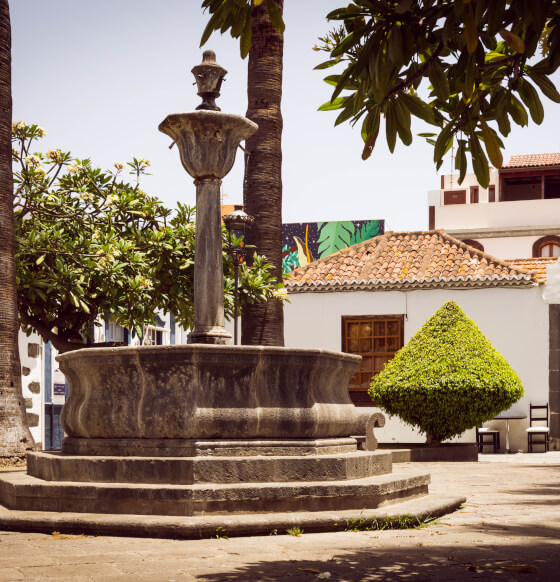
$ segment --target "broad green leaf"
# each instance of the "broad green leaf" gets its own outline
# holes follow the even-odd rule
[[[415,95],[407,93],[402,93],[399,98],[408,108],[411,113],[417,117],[429,123],[433,123],[435,119],[433,109],[421,99]]]
[[[527,112],[520,101],[511,93],[509,96],[509,101],[507,105],[507,109],[511,117],[516,124],[522,126],[526,126],[528,123],[528,117]]]
[[[273,26],[279,31],[283,33],[285,29],[285,24],[283,20],[277,4],[276,4],[275,0],[266,0],[266,4],[270,20]]]
[[[326,111],[337,110],[341,108],[344,103],[347,99],[347,97],[339,97],[331,101],[329,101],[325,103],[318,108],[318,111]]]
[[[406,147],[412,143],[411,122],[411,116],[409,111],[400,98],[395,98],[395,107],[397,130],[399,137]]]
[[[484,188],[488,187],[490,178],[488,161],[478,138],[471,127],[468,133],[472,165],[479,184]]]
[[[389,149],[392,154],[396,145],[397,127],[397,114],[395,110],[395,106],[393,101],[391,101],[387,104],[387,108],[385,113],[386,129],[386,138]]]
[[[525,53],[525,44],[523,40],[519,36],[512,32],[506,29],[503,29],[499,31],[500,36],[504,39],[509,48],[513,51],[517,53]]]
[[[340,63],[340,59],[333,59],[326,61],[314,67],[314,70],[319,70],[332,67]]]
[[[442,158],[445,153],[449,148],[449,144],[452,139],[452,131],[453,125],[449,123],[443,127],[439,134],[434,147],[434,162],[439,162]]]
[[[524,104],[527,106],[534,122],[539,125],[541,124],[544,118],[544,110],[537,92],[533,86],[529,82],[524,79],[519,79],[518,86],[518,91]]]
[[[556,103],[560,103],[560,94],[552,82],[549,78],[543,75],[536,74],[529,71],[529,76],[537,85],[545,95],[547,97]]]
[[[487,124],[483,117],[479,117],[479,119],[481,126],[483,137],[490,162],[499,170],[503,164],[503,157],[498,143],[494,134]]]
[[[240,50],[241,58],[244,59],[248,54],[250,49],[251,43],[251,19],[250,17],[246,19],[245,26],[241,34],[240,41]]]
[[[465,33],[467,49],[470,54],[473,54],[476,50],[478,43],[478,32],[475,21],[473,8],[471,3],[469,3],[466,14],[465,25]]]
[[[449,96],[449,85],[443,69],[439,61],[435,60],[430,64],[429,73],[429,78],[434,89],[435,93],[440,100],[446,101]]]

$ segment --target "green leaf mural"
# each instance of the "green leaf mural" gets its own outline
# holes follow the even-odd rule
[[[356,229],[349,246],[363,242],[372,238],[380,234],[381,221],[377,220],[371,220],[366,222],[360,227]]]
[[[365,241],[384,233],[384,220],[363,220],[295,223],[284,223],[282,227],[282,258],[283,272],[288,273],[298,267],[303,266],[308,262],[327,257],[331,254],[348,247]],[[300,262],[303,257],[303,263]]]
[[[334,222],[318,223],[319,236],[318,243],[318,255],[322,258],[349,246],[354,243],[351,242],[355,233],[355,224],[351,221],[338,221]]]

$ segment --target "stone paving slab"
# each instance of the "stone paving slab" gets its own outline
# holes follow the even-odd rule
[[[330,572],[330,581],[457,581],[468,580],[556,582],[560,568],[560,462],[549,462],[545,456],[536,455],[524,458],[531,462],[438,463],[422,463],[420,468],[431,474],[433,494],[465,495],[467,500],[462,509],[442,517],[428,526],[421,529],[319,533],[304,532],[300,537],[285,535],[191,540],[83,536],[78,537],[36,533],[12,532],[0,533],[0,580],[66,580],[81,581],[220,582],[322,580],[321,573]],[[398,465],[399,470],[413,472],[419,468],[418,463]]]

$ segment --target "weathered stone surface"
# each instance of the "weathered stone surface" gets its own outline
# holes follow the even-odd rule
[[[29,427],[35,427],[39,426],[39,415],[34,413],[28,413],[30,412],[26,413],[27,421]]]
[[[32,358],[36,358],[40,356],[41,351],[40,344],[36,343],[29,343],[28,346],[28,357]]]
[[[27,376],[31,373],[31,369],[28,367],[22,366],[22,376]]]
[[[185,169],[192,177],[197,178],[205,176],[223,178],[232,168],[239,143],[257,132],[258,127],[255,123],[239,115],[214,111],[202,110],[191,112],[168,115],[164,121],[159,125],[159,130],[169,136],[177,143],[183,165]]]
[[[220,204],[220,188],[221,180],[209,178],[196,180],[197,187],[196,202],[197,213],[196,218],[196,236],[194,274],[194,328],[188,338],[189,343],[228,345],[232,343],[231,334],[225,330],[222,238]]]
[[[160,457],[233,456],[260,456],[265,455],[298,456],[329,454],[340,454],[353,452],[357,451],[357,440],[352,438],[304,439],[276,440],[206,440],[184,439],[97,439],[65,437],[62,444],[62,452],[71,455],[86,455]]]
[[[26,409],[31,409],[33,406],[33,402],[32,398],[24,398],[24,404]]]
[[[63,455],[58,453],[29,453],[27,460],[28,475],[48,481],[100,482],[111,483],[153,483],[183,485],[197,483],[242,483],[326,481],[344,481],[391,473],[391,452],[373,453],[360,452],[332,455],[291,457],[283,456],[167,458]]]
[[[30,382],[28,386],[28,390],[33,394],[39,394],[40,392],[40,383],[38,382]]]
[[[275,439],[348,437],[355,426],[355,408],[349,399],[347,386],[358,365],[359,357],[335,352],[255,346],[179,345],[173,346],[107,348],[92,348],[80,350],[58,356],[59,366],[70,382],[70,393],[61,417],[66,434],[73,437],[99,438],[232,439]]]
[[[396,500],[428,494],[429,474],[383,475],[343,482],[311,482],[227,484],[204,484],[186,485],[86,483],[46,482],[21,472],[0,474],[0,501],[5,507],[24,510],[108,513],[146,515],[179,515],[188,516],[206,514],[271,512],[276,511],[320,511],[375,508]]]

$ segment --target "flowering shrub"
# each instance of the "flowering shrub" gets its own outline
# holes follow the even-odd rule
[[[103,171],[94,167],[89,159],[74,159],[69,152],[52,149],[43,154],[31,151],[35,141],[46,134],[42,128],[19,121],[13,124],[14,212],[16,227],[16,257],[19,310],[23,327],[35,330],[62,352],[81,347],[84,337],[91,336],[92,326],[99,323],[99,315],[111,318],[141,336],[144,325],[152,323],[159,308],[175,314],[176,321],[188,329],[193,323],[194,226],[195,210],[179,203],[175,213],[167,209],[157,200],[140,189],[140,178],[150,166],[150,160],[136,157],[129,163],[114,162],[113,171]],[[242,265],[240,272],[240,305],[268,299],[276,290],[276,282],[270,274],[271,268],[263,257],[256,257],[253,266]],[[233,316],[233,265],[228,254],[224,252],[226,316]],[[133,185],[123,176],[126,168],[133,177]],[[227,249],[227,236],[224,231],[224,244]]]

